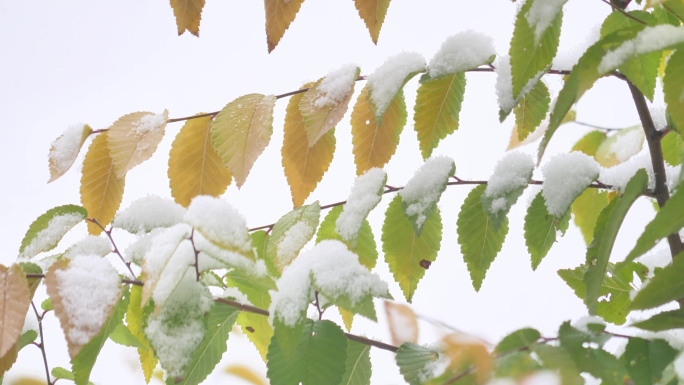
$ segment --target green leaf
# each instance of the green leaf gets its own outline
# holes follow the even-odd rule
[[[679,25],[679,22],[684,21],[684,2],[677,0],[665,0],[661,2],[662,9],[664,9],[677,20],[676,24],[672,22],[669,24]]]
[[[300,251],[313,236],[319,223],[320,213],[320,206],[317,200],[314,204],[299,207],[286,214],[278,220],[274,226],[266,246],[266,252],[268,259],[272,260],[280,272],[296,258]],[[283,241],[286,241],[283,246]]]
[[[608,137],[601,144],[594,155],[594,157],[599,164],[604,167],[609,168],[625,162],[641,150],[645,138],[644,131],[640,125],[636,125],[628,128],[623,128],[616,133]],[[639,144],[632,145],[635,140]]]
[[[545,118],[548,112],[550,104],[550,96],[548,88],[542,81],[538,81],[526,95],[522,97],[518,105],[514,108],[515,122],[518,135],[518,140],[523,141],[530,134],[536,130]]]
[[[42,310],[47,311],[54,310],[51,299],[49,297],[42,301],[40,306]]]
[[[674,329],[684,329],[684,309],[678,309],[659,313],[646,320],[635,323],[631,325],[645,330],[656,331],[660,331]]]
[[[556,241],[558,231],[563,235],[569,226],[570,212],[569,210],[562,218],[558,218],[548,213],[543,195],[540,191],[533,200],[525,216],[524,231],[525,242],[528,250],[531,256],[532,269],[536,270],[542,260]]]
[[[664,98],[666,105],[666,110],[680,134],[684,134],[684,99],[681,98],[684,93],[684,49],[680,48],[671,55],[667,63],[663,79],[663,88]]]
[[[569,353],[564,349],[560,347],[543,344],[535,344],[530,347],[531,351],[535,353],[540,359],[545,368],[559,371],[562,385],[580,385],[584,384],[584,379],[580,376],[580,372]]]
[[[377,126],[381,126],[385,113],[391,110],[391,106],[397,98],[400,98],[403,103],[403,89],[406,83],[418,74],[426,71],[423,68],[423,70],[412,72],[407,75],[404,79],[401,85],[397,90],[395,94],[391,97],[392,101],[388,105],[383,108],[379,108],[374,104],[373,99],[373,94],[375,90],[371,88],[370,83],[367,83],[368,93],[368,100],[371,109],[375,117],[375,122]],[[401,109],[405,112],[405,106]],[[385,66],[386,64],[389,62],[385,62]],[[403,127],[403,123],[401,126]],[[392,58],[388,59],[391,60]]]
[[[590,156],[594,156],[602,143],[606,140],[607,136],[604,131],[595,130],[590,132],[585,135],[577,142],[572,147],[571,151],[579,151],[585,154]]]
[[[592,188],[588,188],[579,195],[571,205],[571,211],[573,215],[575,225],[579,228],[583,236],[585,242],[588,246],[593,238],[593,234],[598,217],[600,213],[609,203],[609,197],[608,192]]]
[[[214,302],[212,309],[206,316],[207,322],[207,330],[202,341],[192,354],[191,359],[185,370],[182,380],[174,379],[170,379],[172,384],[194,385],[202,382],[214,369],[221,359],[223,354],[227,348],[227,340],[238,315],[240,310],[219,302]]]
[[[545,71],[549,68],[556,54],[559,42],[562,20],[562,5],[558,9],[556,14],[548,18],[552,20],[546,29],[542,31],[537,31],[541,23],[531,27],[528,18],[529,10],[536,5],[536,1],[542,2],[546,0],[533,0],[525,2],[517,15],[509,52],[511,65],[512,85],[512,96],[516,100],[532,80],[539,77],[540,72]]]
[[[152,300],[145,306],[141,308],[142,296],[142,287],[138,286],[132,286],[130,290],[130,296],[129,305],[125,317],[127,327],[130,331],[146,348],[138,350],[139,359],[146,383],[150,381],[154,369],[157,365],[158,361],[155,356],[152,348],[143,331],[143,323],[155,308]]]
[[[28,330],[26,331],[20,335],[17,345],[17,351],[19,351],[24,347],[33,342],[37,339],[38,335],[38,333],[34,330]]]
[[[442,227],[440,211],[437,207],[430,213],[424,224],[420,235],[416,235],[414,229],[402,208],[402,197],[397,195],[390,203],[385,214],[385,218],[382,229],[382,248],[387,262],[396,282],[399,284],[406,299],[410,303],[419,283],[430,264],[436,260],[442,237]]]
[[[542,369],[539,363],[534,359],[529,351],[514,351],[497,358],[494,371],[496,377],[502,377],[519,380],[530,375],[531,374]],[[522,381],[517,382],[521,383]]]
[[[340,383],[342,385],[370,385],[372,370],[370,358],[370,347],[371,346],[350,340],[347,340],[347,351],[346,370]]]
[[[60,367],[54,367],[51,371],[52,376],[53,376],[58,379],[64,379],[74,381],[74,374],[70,371],[64,368]]]
[[[495,348],[494,352],[499,354],[521,349],[529,346],[538,340],[542,336],[536,329],[528,328],[524,328],[511,333],[503,338]]]
[[[682,164],[682,160],[684,157],[684,140],[679,133],[674,131],[669,131],[661,140],[661,145],[663,153],[664,160],[672,166],[676,166]]]
[[[441,140],[456,131],[459,125],[459,116],[464,96],[466,80],[464,71],[435,78],[430,78],[427,74],[422,76],[420,80],[420,85],[417,91],[416,101],[414,109],[414,128],[417,134],[420,148],[423,159],[428,159]]]
[[[607,268],[608,275],[603,282],[597,307],[597,315],[601,316],[605,321],[620,325],[625,323],[631,303],[630,294],[633,289],[631,285],[635,273],[642,281],[646,279],[648,270],[643,264],[632,262],[626,267],[620,270],[616,269],[614,264],[610,263]],[[574,269],[563,269],[558,271],[558,275],[565,281],[568,286],[572,288],[576,296],[581,299],[586,298],[586,286],[583,280],[587,269],[585,264]]]
[[[594,238],[587,249],[586,262],[588,268],[583,279],[586,285],[586,293],[585,302],[591,314],[595,314],[598,300],[606,274],[610,256],[616,237],[624,219],[632,204],[648,189],[648,175],[644,169],[640,169],[628,182],[621,196],[614,198],[600,214],[594,232]]]
[[[122,323],[117,325],[109,336],[112,341],[123,346],[132,347],[143,349],[148,349],[148,347],[132,334],[130,330]]]
[[[445,190],[450,177],[455,174],[455,165],[453,159],[443,156],[438,156],[428,160],[417,170],[412,178],[408,181],[406,185],[399,193],[402,199],[402,209],[404,213],[409,220],[415,231],[416,235],[420,235],[426,220],[430,214],[436,207],[441,195]]]
[[[684,281],[681,276],[684,276],[684,252],[681,252],[673,258],[673,263],[657,271],[654,277],[645,285],[640,289],[633,301],[632,305],[632,309],[639,310],[653,308],[677,299],[684,297]]]
[[[279,277],[279,272],[275,264],[275,261],[271,260],[266,251],[269,240],[270,235],[264,230],[261,230],[250,233],[250,237],[255,254],[258,259],[264,260],[267,267],[268,273],[273,277]]]
[[[475,291],[479,291],[488,269],[503,245],[508,229],[508,219],[504,220],[499,228],[495,230],[491,220],[485,211],[481,202],[482,196],[487,188],[484,184],[473,189],[466,198],[458,215],[457,226],[458,241],[461,246],[461,251],[468,268]]]
[[[664,369],[674,360],[678,352],[674,349],[665,341],[660,339],[648,340],[634,337],[628,340],[624,353],[620,358],[628,373],[634,385],[649,385],[657,383],[660,379]]]
[[[75,205],[63,205],[51,209],[41,215],[31,224],[22,241],[19,250],[20,256],[24,258],[31,258],[39,253],[49,251],[55,248],[67,232],[72,228],[87,218],[87,211],[83,207]]]
[[[406,342],[400,346],[394,357],[401,373],[406,381],[412,385],[416,385],[422,383],[421,378],[430,371],[429,365],[437,360],[439,356],[438,352],[410,342]]]
[[[371,226],[367,220],[363,221],[356,240],[356,245],[353,246],[339,235],[336,231],[336,222],[343,209],[342,205],[331,209],[324,219],[319,228],[316,237],[316,243],[326,240],[338,240],[346,244],[348,248],[359,256],[359,262],[370,270],[374,268],[377,262],[378,254],[376,245]]]
[[[657,212],[655,217],[646,227],[644,231],[638,239],[635,246],[625,259],[625,263],[631,261],[649,251],[659,240],[664,238],[671,234],[676,234],[684,225],[684,215],[681,214],[684,212],[684,188],[679,188],[670,198],[661,209]]]
[[[114,310],[98,335],[93,338],[90,342],[81,348],[79,352],[71,361],[73,371],[76,385],[87,385],[92,369],[101,350],[108,337],[121,322],[128,306],[129,302],[129,291],[127,287],[123,291],[123,296],[114,309]]]
[[[306,316],[305,310],[300,313],[300,321],[292,327],[289,326],[283,323],[280,318],[275,317],[273,321],[273,337],[270,342],[268,350],[267,360],[271,360],[269,357],[275,341],[277,348],[278,354],[283,355],[286,360],[291,361],[296,358],[297,350],[301,342],[302,332],[306,333],[307,328],[311,326],[310,321]]]
[[[272,385],[298,385],[301,381],[301,385],[339,384],[345,373],[347,354],[347,340],[342,330],[333,322],[326,320],[308,322],[303,329],[295,355],[292,359],[287,359],[280,349],[280,345],[273,339],[269,348],[267,367],[267,375]]]

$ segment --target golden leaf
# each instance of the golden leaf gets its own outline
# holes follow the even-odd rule
[[[401,89],[390,103],[384,115],[380,127],[376,123],[375,116],[369,98],[367,87],[364,87],[359,96],[351,114],[352,140],[357,175],[361,175],[366,171],[374,167],[383,168],[394,154],[399,142],[399,136],[406,122],[406,107]]]
[[[128,171],[137,165],[150,158],[153,154],[164,135],[164,131],[168,118],[168,111],[166,110],[161,114],[156,114],[149,112],[137,112],[125,115],[118,119],[108,130],[108,145],[117,178],[123,178]]]
[[[17,357],[17,343],[22,331],[26,315],[31,299],[28,283],[22,268],[18,265],[14,265],[8,268],[0,264],[0,326],[0,369],[0,376],[13,365]]]
[[[376,44],[378,40],[380,31],[386,15],[391,0],[354,0],[360,17],[361,17],[370,33],[373,42]]]
[[[211,121],[210,116],[188,120],[183,126],[173,142],[170,152],[168,174],[171,193],[177,203],[187,208],[193,198],[200,195],[208,195],[217,197],[223,194],[231,181],[232,177],[229,171],[223,164],[212,143],[210,127]]]
[[[338,309],[344,324],[347,331],[351,331],[352,325],[353,325],[354,313],[345,309],[338,307]]]
[[[48,156],[50,175],[49,183],[57,179],[66,173],[74,163],[85,141],[92,132],[92,128],[86,124],[82,126],[78,125],[70,128],[61,135],[53,142]]]
[[[205,0],[170,0],[170,4],[173,10],[178,30],[178,35],[180,35],[187,31],[194,35],[199,37],[199,26],[201,19],[201,13],[205,4]]]
[[[485,345],[478,339],[472,336],[460,333],[453,333],[444,337],[443,341],[445,348],[445,354],[449,357],[450,361],[449,367],[455,370],[462,370],[464,366],[471,365],[475,366],[475,373],[478,384],[484,384],[489,377],[493,369],[493,360]]]
[[[303,98],[303,94],[298,94],[291,97],[286,110],[283,145],[281,152],[284,171],[291,191],[292,201],[295,208],[301,206],[320,181],[327,170],[332,160],[336,142],[333,129],[327,132],[310,148],[307,143],[307,133],[305,129],[302,115],[299,108],[300,102]]]
[[[115,175],[113,162],[110,156],[110,152],[107,144],[109,131],[98,135],[90,145],[83,164],[80,192],[82,206],[87,210],[89,218],[94,218],[104,226],[112,220],[122,201],[125,182],[124,177],[119,178]],[[98,225],[88,222],[88,230],[90,234],[99,235],[102,230]]]
[[[225,373],[230,374],[239,378],[251,384],[256,385],[266,385],[268,382],[260,375],[253,369],[247,366],[239,364],[231,364],[224,369]]]
[[[269,53],[277,46],[280,40],[291,23],[295,18],[304,0],[264,0],[266,19],[266,29],[268,49]]]
[[[142,293],[142,287],[138,286],[132,286],[130,292],[130,300],[126,314],[126,324],[132,335],[136,337],[147,349],[139,348],[137,349],[141,366],[145,379],[146,383],[150,382],[154,369],[157,365],[158,361],[154,355],[154,352],[142,329],[144,320],[143,309],[141,305]]]
[[[211,123],[212,139],[215,148],[224,165],[232,172],[238,188],[243,185],[253,165],[258,157],[263,151],[269,142],[272,134],[273,110],[276,99],[274,95],[249,94],[240,97],[229,103],[220,111]]]
[[[20,376],[22,377],[19,377],[15,378],[8,383],[8,385],[44,385],[45,383],[45,379],[41,379],[30,377]]]
[[[270,342],[273,336],[273,330],[268,322],[268,318],[263,316],[263,315],[245,312],[240,312],[237,318],[236,323],[240,326],[242,331],[254,345],[265,363]]]
[[[414,312],[407,306],[402,304],[385,301],[384,304],[389,326],[391,337],[394,345],[398,346],[406,342],[417,343],[419,332],[417,318]]]

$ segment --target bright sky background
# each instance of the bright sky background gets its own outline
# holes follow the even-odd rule
[[[394,53],[416,50],[429,60],[447,37],[468,28],[493,36],[498,53],[507,53],[516,5],[508,0],[451,1],[429,0],[393,0],[376,47],[350,0],[308,0],[272,55],[267,54],[263,4],[259,1],[208,1],[204,9],[199,38],[186,34],[178,38],[172,12],[167,1],[114,0],[57,2],[0,0],[0,125],[2,136],[0,143],[0,200],[5,205],[0,212],[0,264],[12,264],[26,229],[36,217],[54,206],[79,202],[80,164],[84,151],[67,175],[48,185],[47,155],[51,142],[73,123],[84,122],[96,129],[105,128],[122,115],[136,111],[170,112],[171,118],[218,110],[235,98],[248,93],[279,94],[299,88],[304,82],[314,80],[347,63],[357,63],[367,75]],[[584,259],[584,242],[574,225],[533,273],[521,233],[528,194],[513,208],[507,242],[489,271],[479,293],[474,292],[456,240],[456,216],[470,186],[449,187],[440,201],[444,228],[441,252],[419,285],[412,305],[417,313],[494,342],[510,331],[530,325],[551,336],[563,320],[577,318],[587,313],[582,304],[555,273],[560,268],[577,267]],[[456,175],[463,179],[486,179],[508,144],[512,120],[499,124],[493,73],[469,73],[459,130],[441,143],[434,155],[449,155],[456,161]],[[271,144],[257,162],[241,191],[231,185],[224,197],[246,217],[250,227],[272,223],[292,208],[279,157],[282,140],[282,125],[287,99],[277,102]],[[612,79],[600,80],[578,105],[578,120],[611,127],[625,127],[639,123],[625,84]],[[182,123],[168,124],[165,138],[152,159],[128,173],[122,209],[146,193],[170,197],[166,169],[170,145]],[[308,202],[332,203],[346,198],[355,177],[348,115],[337,127],[337,148],[331,168]],[[95,383],[143,383],[134,350],[121,348],[110,342],[104,349],[91,377]],[[421,162],[411,116],[417,80],[413,79],[404,90],[410,117],[396,154],[386,168],[391,185],[403,186]],[[611,9],[599,0],[574,0],[567,4],[560,50],[577,45]],[[642,199],[626,219],[637,224],[621,232],[613,255],[622,258],[653,213],[649,203]],[[265,371],[265,367],[244,336],[232,335],[222,364],[242,363]],[[49,365],[69,367],[66,349],[56,317],[46,316]],[[389,352],[373,350],[374,384],[394,384],[403,382]],[[45,378],[38,349],[26,347],[8,378],[22,374]],[[567,150],[588,129],[575,125],[565,125],[553,139],[548,154]],[[380,324],[356,320],[353,332],[389,341],[381,303],[377,302]],[[386,196],[370,217],[379,248],[381,225],[390,196]],[[422,322],[421,343],[434,342],[444,331]],[[382,261],[375,270],[388,282],[396,299],[404,298]],[[69,237],[72,242],[86,236],[85,226],[78,226]],[[123,249],[130,238],[115,230],[114,235]],[[226,374],[215,374],[207,383],[226,381]],[[522,150],[535,153],[536,144]]]

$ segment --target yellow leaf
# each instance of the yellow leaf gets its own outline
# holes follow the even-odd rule
[[[22,268],[18,265],[14,265],[8,268],[0,264],[0,375],[12,366],[17,357],[17,343],[22,331],[26,315],[31,299],[28,283]]]
[[[449,358],[450,362],[449,367],[456,370],[460,370],[469,365],[474,365],[476,378],[479,384],[483,384],[489,378],[493,368],[493,360],[485,345],[478,339],[472,336],[460,333],[455,333],[445,336],[443,340],[445,353]]]
[[[205,0],[170,0],[170,4],[173,10],[176,20],[179,35],[183,34],[186,30],[195,36],[199,36],[199,26],[201,19],[201,13],[205,4]]]
[[[303,94],[298,94],[291,97],[286,110],[283,145],[281,152],[284,172],[291,190],[292,201],[295,208],[301,206],[320,181],[327,170],[332,160],[336,142],[333,129],[327,132],[310,148],[307,144],[307,133],[305,129],[302,115],[299,108],[300,102],[303,98]]]
[[[379,34],[387,12],[391,0],[355,0],[355,5],[371,36],[373,42],[377,45]]]
[[[640,152],[645,138],[644,132],[641,126],[639,125],[623,129],[605,139],[599,146],[594,156],[595,160],[602,166],[607,168],[615,166],[628,160],[633,156]]]
[[[374,167],[383,168],[394,154],[399,142],[399,136],[406,122],[406,107],[401,89],[390,103],[384,115],[380,127],[376,123],[375,116],[369,98],[367,87],[363,88],[351,113],[352,139],[357,175],[361,175],[366,171]]]
[[[268,322],[268,317],[264,317],[263,315],[245,312],[240,312],[237,318],[236,323],[240,326],[242,331],[254,345],[265,362],[268,349],[274,331]]]
[[[227,104],[219,113],[211,123],[212,139],[215,148],[224,165],[232,172],[238,188],[243,185],[255,161],[269,143],[272,133],[273,111],[276,99],[275,95],[247,94]]]
[[[269,53],[277,46],[280,40],[291,23],[295,18],[304,0],[264,0],[266,19],[266,29],[268,49]]]
[[[335,90],[328,90],[330,83],[326,83],[327,78],[324,78],[309,86],[309,90],[300,98],[299,107],[303,120],[306,131],[308,146],[311,147],[326,133],[335,128],[336,124],[343,118],[348,108],[348,105],[354,90],[354,86],[360,71],[359,67],[355,67],[354,75],[342,80],[346,81],[344,85],[334,84],[331,87],[346,88],[347,92],[342,95],[335,95]],[[340,79],[333,79],[329,82],[340,82]],[[347,69],[342,67],[341,72]]]
[[[122,201],[125,182],[124,177],[119,178],[115,175],[113,162],[107,145],[109,132],[99,133],[90,145],[85,157],[83,165],[80,192],[82,206],[87,210],[89,218],[94,218],[104,226],[112,220]],[[99,235],[102,231],[98,225],[88,222],[88,230],[90,234]]]
[[[57,179],[66,173],[73,164],[77,157],[79,152],[88,136],[93,132],[92,128],[87,125],[77,125],[69,128],[53,142],[48,156],[49,160],[50,180],[47,182],[49,183]]]
[[[26,377],[23,376],[16,378],[9,382],[8,385],[44,385],[45,383],[45,379],[41,379],[30,377]]]
[[[132,335],[136,337],[147,349],[137,348],[141,365],[146,383],[150,382],[154,369],[157,365],[157,360],[154,354],[153,350],[142,329],[143,323],[143,307],[141,306],[142,292],[142,287],[138,286],[132,286],[130,292],[130,300],[126,315],[126,324]]]
[[[417,318],[414,312],[407,306],[402,304],[385,301],[384,304],[389,326],[391,337],[394,345],[398,346],[406,342],[417,343],[419,332]]]
[[[269,383],[253,369],[244,365],[236,364],[226,366],[225,373],[230,374],[239,378],[251,384],[258,385],[266,385]]]
[[[125,115],[118,119],[108,130],[108,145],[117,178],[123,178],[128,171],[152,156],[164,135],[164,131],[168,118],[168,111],[166,110],[161,114],[156,114],[149,112],[137,112]]]
[[[345,309],[338,307],[338,309],[344,324],[347,331],[351,331],[352,326],[354,317],[354,313],[351,312]]]
[[[168,174],[171,193],[177,203],[185,207],[189,206],[191,199],[199,195],[208,195],[217,197],[223,194],[230,183],[232,177],[229,171],[223,164],[212,143],[210,127],[211,121],[210,116],[188,120],[183,126],[173,142],[169,156],[169,165]]]

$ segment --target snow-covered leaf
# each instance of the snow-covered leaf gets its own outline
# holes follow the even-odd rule
[[[265,11],[266,15],[266,30],[268,49],[269,53],[273,51],[280,41],[289,25],[295,18],[304,0],[290,0],[286,1],[282,0],[264,0]]]
[[[680,48],[673,53],[668,60],[663,81],[663,90],[665,102],[667,106],[667,112],[670,116],[677,130],[680,134],[684,134],[684,98],[681,97],[684,95],[684,49]]]
[[[352,249],[356,248],[357,240],[367,217],[371,210],[376,207],[380,201],[384,191],[384,187],[387,179],[387,174],[381,169],[377,168],[373,168],[356,178],[350,194],[339,215],[336,216],[334,231],[350,245]]]
[[[184,217],[184,221],[193,227],[207,239],[221,248],[237,252],[249,259],[254,260],[252,245],[244,217],[226,201],[222,199],[206,196],[200,196],[193,199]]]
[[[676,310],[666,311],[655,315],[648,319],[634,323],[631,326],[637,327],[644,330],[654,331],[658,331],[674,329],[680,329],[684,328],[684,309],[678,309]]]
[[[276,266],[280,272],[294,260],[298,256],[300,251],[313,237],[319,224],[320,216],[320,206],[317,201],[310,205],[303,206],[292,211],[285,215],[277,221],[273,228],[266,247],[266,252],[270,260],[274,261]]]
[[[573,152],[566,154],[560,154],[555,156],[546,164],[542,168],[544,180],[542,192],[548,212],[557,218],[563,217],[569,209],[572,203],[599,175],[600,167],[594,159],[581,152]]]
[[[640,125],[622,129],[613,135],[609,136],[600,144],[595,153],[594,157],[599,164],[604,167],[609,168],[625,162],[641,151],[645,138],[644,131]]]
[[[527,186],[531,179],[534,168],[534,162],[530,155],[517,152],[509,152],[497,162],[493,173],[489,178],[485,192],[482,196],[482,201],[483,207],[492,221],[496,230],[499,227],[506,217],[512,206],[517,200]]]
[[[398,96],[407,82],[416,75],[426,70],[426,63],[424,58],[420,54],[413,52],[403,52],[390,57],[378,68],[374,72],[367,76],[367,84],[368,100],[376,121],[376,125],[380,126],[386,113],[390,107],[392,103]]]
[[[403,304],[386,301],[385,300],[384,305],[393,346],[398,346],[406,342],[417,343],[419,332],[417,317],[411,308]]]
[[[186,31],[187,31],[194,35],[199,37],[199,28],[202,10],[205,4],[205,0],[171,0],[170,3],[172,9],[176,20],[178,35],[182,35]]]
[[[50,173],[50,178],[49,183],[57,179],[66,173],[73,164],[77,157],[85,141],[92,132],[92,128],[86,124],[77,124],[70,127],[52,143],[48,156]]]
[[[536,269],[556,241],[557,235],[563,235],[569,226],[570,214],[568,210],[563,217],[558,218],[548,213],[545,203],[545,200],[541,193],[538,193],[530,205],[525,216],[524,231],[525,242],[531,257],[532,269]]]
[[[389,7],[391,0],[354,0],[355,6],[361,18],[364,22],[370,34],[372,40],[374,44],[377,44],[380,31]]]
[[[332,208],[322,222],[316,236],[316,244],[324,240],[338,240],[346,244],[349,249],[357,254],[359,258],[359,262],[371,271],[377,263],[378,253],[371,226],[368,221],[364,219],[359,229],[355,239],[355,244],[352,244],[339,235],[336,224],[342,212],[343,208],[340,206]]]
[[[179,205],[167,199],[154,195],[149,195],[136,200],[129,206],[117,214],[112,222],[112,226],[123,229],[133,234],[137,234],[143,232],[148,233],[157,228],[162,228],[171,227],[183,221],[186,210]]]
[[[272,134],[273,110],[276,99],[275,95],[249,94],[238,98],[228,104],[219,112],[211,123],[212,141],[217,152],[226,167],[231,171],[238,187],[243,185],[252,167],[269,142]],[[304,0],[292,0],[288,6],[299,3]],[[281,3],[283,0],[265,0],[269,2]]]
[[[164,131],[168,118],[168,111],[166,110],[160,114],[155,114],[151,112],[137,112],[125,115],[120,118],[108,129],[107,142],[115,173],[117,178],[123,178],[128,171],[151,157],[164,136]]]
[[[473,69],[482,65],[489,64],[494,60],[496,53],[491,37],[482,33],[470,30],[466,30],[458,33],[447,38],[442,44],[439,50],[429,62],[427,76],[432,79],[447,75],[451,75]]]
[[[21,243],[19,250],[20,257],[26,259],[31,258],[40,253],[54,249],[62,239],[66,233],[78,224],[86,219],[87,215],[87,211],[83,207],[75,205],[64,205],[62,206],[54,207],[38,217],[29,227]]]
[[[188,206],[193,198],[200,195],[220,196],[224,193],[231,182],[232,176],[230,172],[224,165],[214,147],[211,137],[211,116],[187,120],[173,141],[169,155],[168,170],[169,186],[175,201],[184,207]]]

